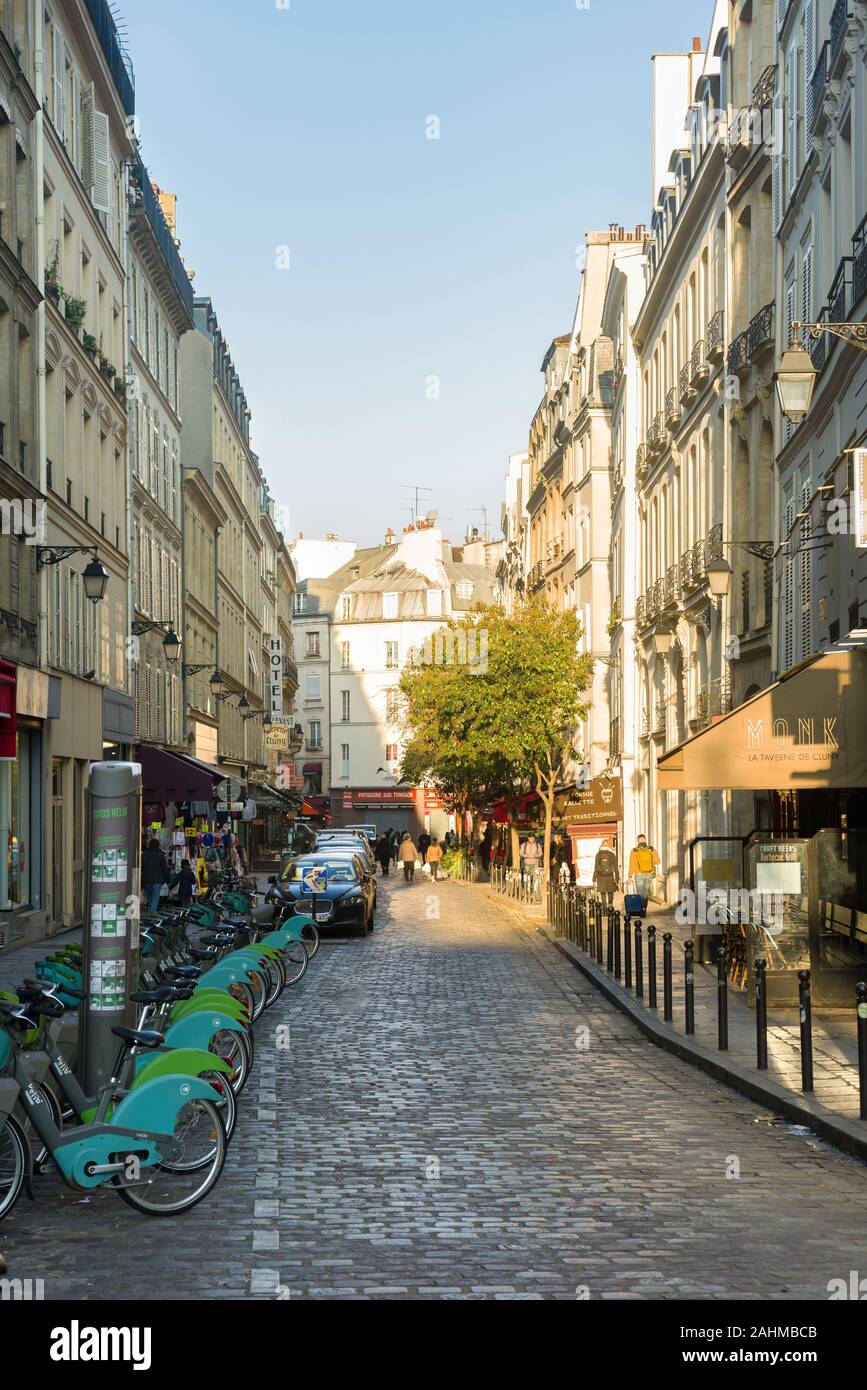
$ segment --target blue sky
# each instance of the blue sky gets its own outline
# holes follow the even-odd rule
[[[408,485],[431,487],[421,502],[439,509],[445,534],[457,542],[485,508],[496,536],[507,455],[523,448],[543,383],[538,369],[550,340],[570,327],[577,286],[576,249],[585,230],[648,220],[650,197],[650,54],[690,49],[693,33],[705,40],[712,5],[681,0],[593,0],[582,10],[571,0],[289,0],[119,0],[135,68],[142,149],[153,178],[179,196],[178,233],[199,294],[212,296],[253,410],[253,439],[277,501],[290,507],[292,535],[333,532],[368,545],[409,521]],[[425,138],[430,116],[440,121],[439,140]]]

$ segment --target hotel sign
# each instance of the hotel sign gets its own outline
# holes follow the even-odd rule
[[[272,718],[283,715],[283,662],[282,639],[279,635],[271,635],[269,639],[269,675],[270,711]]]

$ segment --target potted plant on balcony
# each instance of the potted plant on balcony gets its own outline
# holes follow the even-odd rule
[[[127,381],[119,375],[115,375],[114,384],[114,391],[119,400],[126,401],[128,388]]]
[[[86,312],[86,304],[83,300],[65,294],[64,314],[67,322],[74,332],[78,333],[82,327]]]
[[[51,264],[45,270],[44,280],[45,294],[58,306],[62,290],[59,280],[58,268],[59,264],[59,250],[55,242],[55,253]]]
[[[84,348],[95,362],[98,356],[98,346],[96,337],[88,332],[85,332],[82,339]]]

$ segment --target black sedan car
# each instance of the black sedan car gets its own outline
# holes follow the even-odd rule
[[[289,860],[271,887],[268,897],[273,901],[291,906],[293,911],[313,916],[319,927],[356,927],[365,935],[373,928],[376,902],[376,884],[358,855],[324,851],[303,855]]]

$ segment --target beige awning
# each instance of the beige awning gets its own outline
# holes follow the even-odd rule
[[[867,787],[867,650],[834,649],[789,671],[781,679],[696,736],[661,756],[657,765],[659,790],[791,790]]]

